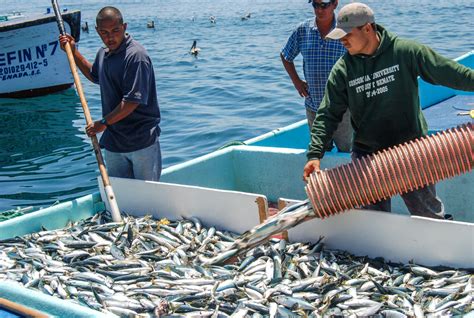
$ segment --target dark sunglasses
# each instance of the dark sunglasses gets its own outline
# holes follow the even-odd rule
[[[318,8],[325,9],[329,7],[333,3],[332,1],[328,3],[318,3],[314,1],[312,1],[312,4],[313,8],[317,9]]]

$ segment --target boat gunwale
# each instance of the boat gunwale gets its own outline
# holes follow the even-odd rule
[[[0,22],[0,32],[5,32],[19,29],[27,27],[35,26],[53,22],[57,23],[54,14],[47,14],[43,15],[39,14],[37,15],[26,16],[25,18],[11,20],[9,21]],[[71,11],[67,11],[62,13],[64,21],[68,23],[71,28],[71,35],[75,38],[76,42],[80,42],[80,32],[81,10],[73,10]]]

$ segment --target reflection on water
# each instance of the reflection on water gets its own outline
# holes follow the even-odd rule
[[[91,180],[95,178],[94,158],[90,156],[91,148],[83,139],[82,127],[76,124],[82,110],[79,99],[74,91],[70,89],[61,93],[36,98],[24,99],[0,99],[0,167],[0,211],[10,208],[14,205],[45,205],[90,191],[94,186]]]

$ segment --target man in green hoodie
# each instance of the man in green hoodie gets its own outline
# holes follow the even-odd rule
[[[337,27],[326,36],[331,39],[339,39],[348,51],[335,65],[330,73],[324,98],[317,112],[311,135],[311,140],[307,155],[308,161],[304,168],[303,178],[306,179],[312,172],[320,169],[320,161],[324,154],[324,146],[329,141],[347,109],[351,112],[351,123],[354,130],[352,159],[359,158],[389,147],[427,135],[427,124],[420,107],[417,80],[418,76],[430,83],[468,91],[474,91],[474,71],[436,53],[428,47],[409,40],[399,38],[375,23],[373,11],[366,5],[361,3],[351,3],[341,9],[337,18]],[[411,214],[437,218],[442,218],[444,214],[443,204],[436,195],[435,186],[433,185],[401,195]],[[365,207],[372,210],[391,211],[390,199]]]

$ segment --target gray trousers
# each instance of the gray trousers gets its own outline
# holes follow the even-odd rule
[[[341,152],[350,152],[352,144],[353,130],[350,121],[350,112],[351,111],[347,110],[343,117],[342,121],[339,124],[337,129],[333,135],[333,141],[337,148]],[[308,122],[308,126],[311,134],[311,132],[316,113],[306,107],[306,113]],[[332,144],[327,147],[326,151],[330,151],[332,148]]]
[[[116,177],[136,179],[156,181],[159,181],[161,175],[162,165],[161,149],[160,147],[159,138],[157,138],[154,144],[146,148],[131,152],[125,153],[116,153],[105,150],[105,158],[109,175],[109,176]]]
[[[424,187],[401,195],[401,196],[411,215],[415,215],[420,216],[440,219],[444,219],[444,206],[440,198],[436,196],[436,192],[435,185],[429,185]],[[364,209],[391,212],[391,198],[384,200],[362,207]],[[353,151],[351,156],[353,160],[366,156],[368,153]]]

